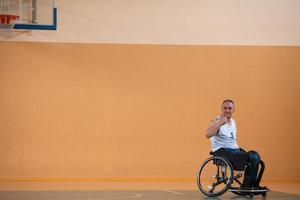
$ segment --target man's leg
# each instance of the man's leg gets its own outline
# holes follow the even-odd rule
[[[243,188],[249,188],[254,186],[256,182],[257,178],[257,175],[260,161],[260,157],[258,153],[254,151],[249,151],[248,154],[248,162],[251,164],[246,168],[244,176]]]
[[[265,166],[264,162],[261,160],[260,161],[260,168],[258,176],[256,181],[254,185],[254,188],[259,189],[266,189],[266,187],[262,187],[260,186],[260,182],[264,172]]]

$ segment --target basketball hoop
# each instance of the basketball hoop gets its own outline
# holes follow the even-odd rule
[[[15,26],[14,21],[19,19],[19,16],[17,15],[1,14],[0,15],[0,30],[3,31],[8,31],[13,30],[14,24]]]

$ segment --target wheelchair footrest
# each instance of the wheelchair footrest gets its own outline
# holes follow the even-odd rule
[[[263,193],[271,191],[267,188],[265,189],[242,189],[236,188],[232,188],[227,190],[233,192],[248,193]]]

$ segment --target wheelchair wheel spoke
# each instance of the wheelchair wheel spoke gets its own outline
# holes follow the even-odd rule
[[[211,190],[210,188],[209,193],[213,193],[213,192],[215,188],[216,187],[211,187]]]

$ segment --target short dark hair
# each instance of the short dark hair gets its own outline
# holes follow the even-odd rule
[[[229,103],[235,104],[233,100],[229,99],[225,99],[227,100],[224,100],[222,104],[226,103],[227,102],[231,102]]]

